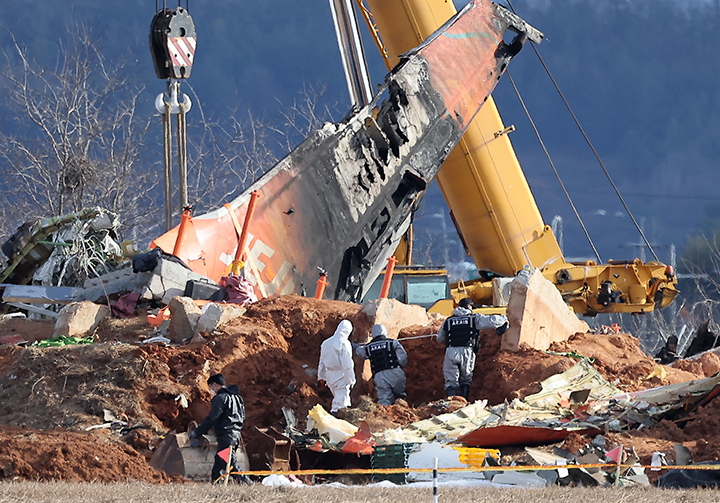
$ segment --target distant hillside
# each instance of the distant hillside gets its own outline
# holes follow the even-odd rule
[[[669,260],[670,244],[681,250],[688,234],[713,228],[720,217],[716,162],[720,155],[720,105],[716,82],[720,73],[716,46],[711,37],[720,24],[720,9],[717,2],[677,2],[669,0],[610,1],[552,0],[517,0],[512,3],[519,15],[545,33],[547,39],[537,47],[611,174],[662,260]],[[339,119],[349,107],[330,15],[326,0],[242,2],[238,0],[193,0],[190,5],[199,37],[195,68],[184,89],[194,91],[207,115],[221,119],[236,110],[276,119],[280,111],[298,98],[304,86],[327,87],[323,102],[336,110]],[[604,260],[638,256],[638,235],[529,45],[514,60],[509,69]],[[119,58],[130,53],[137,64],[138,79],[145,82],[146,113],[151,113],[154,96],[164,90],[164,84],[155,77],[147,44],[148,28],[156,7],[152,0],[127,0],[121,4],[83,0],[61,2],[22,0],[2,5],[0,44],[7,52],[10,32],[37,60],[54,63],[58,42],[72,23],[86,23],[102,38],[103,50]],[[494,93],[505,122],[518,127],[511,137],[546,222],[556,215],[563,216],[566,255],[591,258],[590,251],[506,78]],[[446,227],[452,226],[438,191],[428,195],[422,215],[442,214]],[[367,36],[367,50],[374,82],[380,83],[385,72]],[[418,225],[437,230],[438,216],[418,217]],[[0,127],[11,130],[13,123],[5,118]],[[441,243],[455,239],[441,235]]]

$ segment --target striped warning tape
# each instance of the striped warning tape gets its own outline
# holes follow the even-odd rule
[[[277,471],[264,470],[260,471],[245,471],[231,472],[232,475],[265,476],[277,474],[301,476],[310,475],[356,475],[379,474],[396,474],[412,472],[417,473],[432,473],[435,468],[377,468],[373,469],[342,469],[338,470],[318,469],[309,470]],[[461,467],[445,468],[438,468],[436,472],[441,473],[499,471],[521,471],[554,470],[559,468],[572,469],[585,468],[617,468],[618,464],[612,463],[599,464],[558,465],[528,465],[506,466]],[[620,468],[641,468],[659,470],[681,469],[688,470],[720,470],[720,464],[692,465],[665,465],[661,466],[620,464]]]
[[[167,43],[173,66],[191,66],[193,62],[196,45],[196,37],[168,37]]]

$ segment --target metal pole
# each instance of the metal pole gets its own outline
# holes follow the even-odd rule
[[[232,463],[233,455],[233,446],[231,445],[230,444],[229,449],[228,458],[226,466],[225,478],[223,484],[223,485],[227,485],[230,477],[231,467],[234,468],[231,464]]]
[[[366,61],[353,5],[351,0],[328,0],[335,27],[336,35],[351,100],[353,105],[365,106],[371,101],[373,93]]]
[[[233,262],[231,271],[233,275],[239,275],[240,271],[244,265],[243,262],[249,229],[249,226],[254,214],[257,202],[260,196],[259,192],[256,190],[251,193],[251,197],[248,204],[245,218],[239,239],[234,261]]]
[[[397,260],[394,255],[387,259],[388,260],[388,264],[385,275],[379,298],[387,298],[390,290],[391,285],[395,267]]]

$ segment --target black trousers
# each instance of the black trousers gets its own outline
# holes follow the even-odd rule
[[[214,458],[214,463],[212,469],[212,481],[215,482],[226,472],[227,462],[220,457],[218,453],[228,448],[231,444],[224,442],[219,442],[217,451]],[[238,444],[232,445],[232,455],[230,459],[231,468],[231,472],[238,471],[239,463],[237,455]],[[230,475],[237,483],[251,484],[250,479],[244,475]],[[219,482],[224,483],[224,480]]]

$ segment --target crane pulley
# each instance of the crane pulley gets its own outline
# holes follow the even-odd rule
[[[184,79],[190,77],[195,53],[197,38],[193,20],[187,9],[179,6],[175,9],[164,8],[158,9],[151,23],[150,38],[150,45],[157,77],[161,79]]]
[[[189,206],[187,183],[187,156],[186,113],[190,111],[192,103],[187,95],[180,93],[180,81],[190,77],[194,59],[197,40],[194,23],[188,11],[188,0],[184,9],[178,0],[178,8],[171,9],[166,6],[164,0],[162,9],[156,0],[156,12],[151,23],[149,38],[151,52],[157,77],[161,79],[167,79],[167,92],[159,94],[155,101],[155,107],[163,116],[164,167],[165,171],[165,220],[167,230],[171,229],[173,212],[171,203],[172,189],[172,154],[171,150],[172,136],[170,115],[177,115],[177,128],[179,183],[179,208],[183,209]]]

